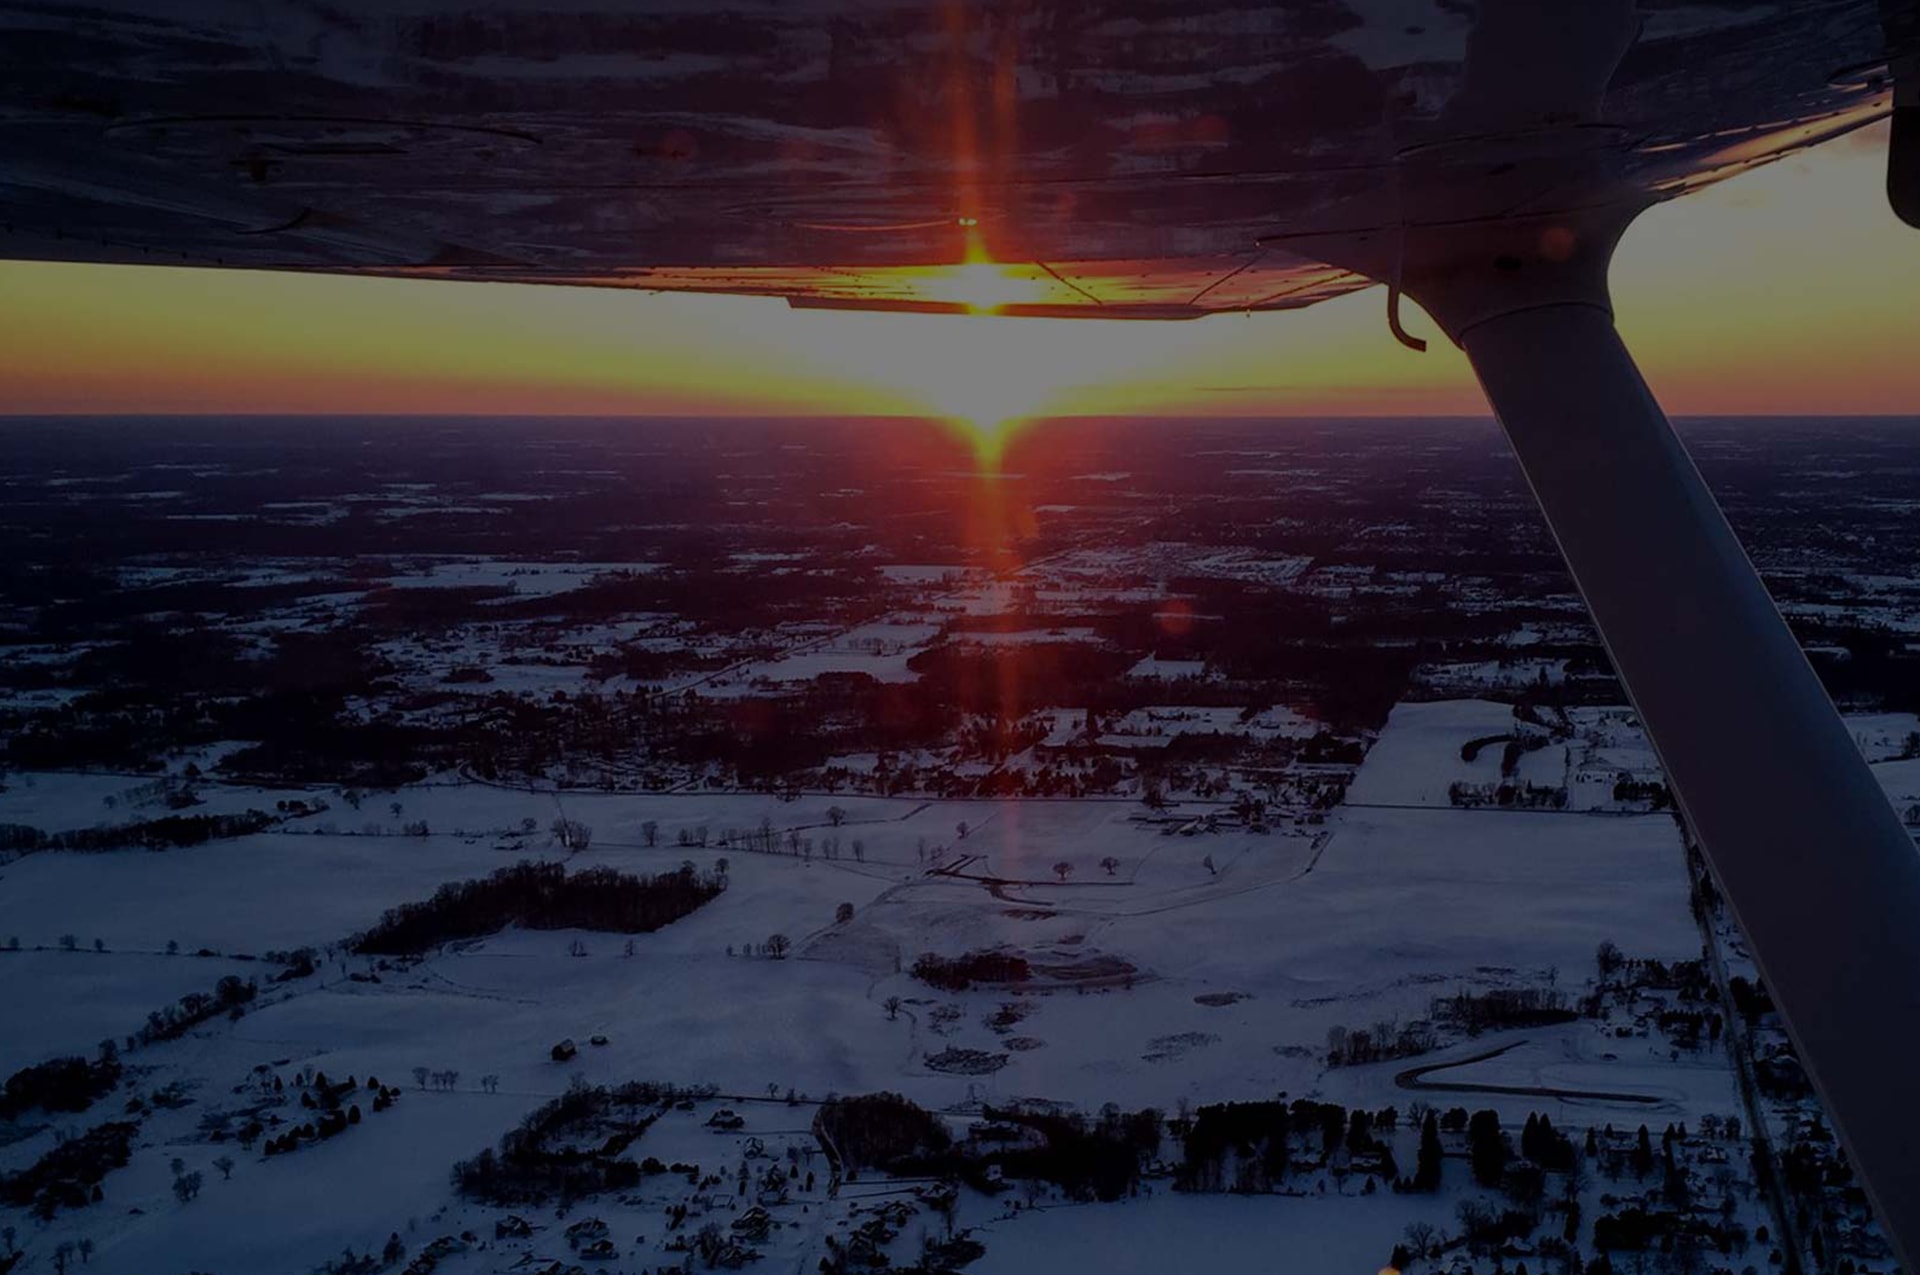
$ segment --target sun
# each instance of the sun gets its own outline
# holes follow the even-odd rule
[[[931,415],[947,423],[969,441],[982,468],[996,468],[1010,439],[1029,419],[1065,408],[1079,379],[1075,369],[1045,355],[1058,320],[1005,318],[985,312],[961,316],[938,316],[925,331],[928,340],[913,347],[912,357],[891,369],[900,384]]]
[[[1033,303],[1041,299],[1042,290],[1034,279],[1011,268],[985,259],[974,259],[953,268],[931,288],[946,299],[966,306],[973,315],[991,314],[1013,305]]]

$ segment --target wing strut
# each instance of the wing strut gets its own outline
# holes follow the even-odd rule
[[[1409,257],[1407,286],[1466,352],[1521,465],[1697,838],[1744,932],[1791,1035],[1907,1270],[1920,1260],[1920,1135],[1911,1108],[1920,1062],[1920,855],[1614,327],[1604,274],[1624,214],[1603,227],[1513,223],[1493,231],[1502,241],[1427,243],[1418,277]]]

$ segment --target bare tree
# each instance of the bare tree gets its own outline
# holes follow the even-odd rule
[[[200,1191],[204,1176],[197,1170],[177,1177],[173,1183],[173,1190],[178,1200],[183,1204],[192,1201]]]
[[[1074,870],[1074,866],[1071,862],[1063,860],[1057,862],[1052,866],[1052,870],[1059,878],[1064,884]]]
[[[95,1248],[95,1243],[91,1238],[81,1237],[77,1242],[77,1248],[82,1260],[83,1264],[90,1264],[91,1255]]]
[[[894,995],[886,998],[883,1004],[890,1021],[895,1020],[902,1005],[901,997]]]
[[[847,818],[847,812],[841,807],[835,805],[828,808],[826,815],[830,825],[837,828],[843,825]]]
[[[844,925],[850,923],[854,918],[855,912],[854,905],[849,902],[843,902],[837,906],[835,914],[835,924]]]
[[[220,1171],[224,1180],[230,1180],[231,1173],[236,1163],[230,1156],[223,1155],[212,1161],[214,1167]]]
[[[649,848],[655,847],[658,842],[659,826],[657,821],[649,820],[642,823],[640,828],[644,845]]]
[[[1100,860],[1100,865],[1110,877],[1115,875],[1120,862],[1115,856],[1107,855]]]
[[[421,1090],[426,1089],[431,1069],[425,1066],[415,1066],[411,1069],[411,1073]]]
[[[790,947],[790,940],[784,934],[776,933],[769,936],[765,945],[768,954],[775,959],[784,959]]]

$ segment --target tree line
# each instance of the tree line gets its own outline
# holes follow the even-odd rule
[[[933,953],[924,953],[914,963],[911,970],[913,976],[932,986],[951,991],[963,991],[978,983],[1001,985],[1025,983],[1031,976],[1030,964],[1023,958],[1009,953],[990,951],[973,951],[954,957],[943,957]]]
[[[391,908],[376,925],[353,940],[353,950],[366,955],[417,955],[447,942],[484,936],[514,925],[540,930],[581,929],[633,933],[652,932],[698,909],[725,890],[728,878],[719,872],[699,874],[689,862],[674,871],[653,876],[635,876],[604,867],[568,874],[563,865],[522,862],[477,880],[443,884],[429,900]]]
[[[96,852],[135,848],[158,850],[189,847],[215,840],[255,834],[275,825],[277,817],[254,808],[235,814],[172,815],[123,825],[99,826],[51,833],[26,824],[0,824],[0,852],[76,851]]]
[[[605,1191],[632,1189],[652,1167],[624,1157],[625,1151],[667,1110],[679,1102],[709,1098],[712,1088],[683,1088],[651,1082],[635,1082],[609,1087],[576,1082],[562,1095],[535,1109],[501,1138],[497,1149],[489,1147],[453,1166],[452,1183],[461,1194],[493,1204],[538,1203],[553,1199],[572,1200]]]
[[[61,1057],[21,1069],[8,1078],[0,1092],[0,1119],[9,1120],[35,1108],[51,1112],[81,1112],[114,1088],[121,1078],[122,1069],[116,1055],[107,1054],[94,1063],[78,1056]]]

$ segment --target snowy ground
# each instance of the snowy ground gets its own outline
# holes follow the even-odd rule
[[[490,1238],[492,1213],[455,1200],[447,1167],[487,1145],[572,1078],[712,1083],[728,1094],[900,1092],[938,1110],[1019,1098],[1162,1107],[1292,1094],[1379,1108],[1420,1098],[1395,1083],[1406,1062],[1327,1070],[1328,1029],[1427,1018],[1434,997],[1498,986],[1583,986],[1603,939],[1640,958],[1699,955],[1677,830],[1670,816],[1451,809],[1447,784],[1498,775],[1498,745],[1463,763],[1463,743],[1515,729],[1508,706],[1465,701],[1402,705],[1360,770],[1350,805],[1321,822],[1207,831],[1121,801],[942,802],[816,797],[555,794],[451,783],[371,796],[261,835],[165,853],[32,854],[0,867],[0,941],[17,934],[27,952],[0,952],[0,1014],[33,1030],[7,1033],[0,1067],[11,1068],[136,1030],[148,1011],[234,971],[266,981],[274,967],[232,956],[341,941],[392,906],[523,858],[564,855],[545,830],[558,812],[594,828],[593,844],[569,862],[647,872],[728,859],[731,889],[692,917],[628,943],[622,935],[508,930],[362,982],[368,961],[333,952],[315,977],[272,987],[250,1013],[129,1054],[140,1088],[185,1083],[196,1105],[148,1118],[131,1166],[108,1177],[105,1204],[40,1223],[10,1216],[35,1252],[84,1233],[103,1271],[307,1272],[348,1246],[363,1251],[399,1231],[411,1246],[468,1226]],[[1410,1219],[1452,1215],[1448,1196],[1237,1199],[1175,1196],[1161,1180],[1150,1199],[1019,1212],[970,1198],[962,1214],[987,1244],[986,1275],[1060,1270],[1166,1271],[1203,1243],[1213,1270],[1262,1269],[1283,1252],[1311,1270],[1375,1270]],[[1516,1121],[1538,1109],[1567,1124],[1689,1121],[1739,1104],[1724,1052],[1671,1057],[1657,1039],[1618,1039],[1586,1021],[1456,1042],[1422,1064],[1514,1045],[1500,1057],[1446,1072],[1448,1081],[1643,1095],[1651,1105],[1546,1097],[1461,1099]],[[335,1140],[272,1159],[207,1142],[199,1128],[264,1066],[281,1075],[305,1065],[406,1084],[403,1102]],[[1022,954],[1037,971],[1030,987],[939,993],[907,973],[916,955],[1000,947]],[[134,781],[44,776],[8,790],[0,820],[103,823],[102,798]],[[654,1204],[605,1207],[632,1270],[670,1261]],[[816,1197],[768,1251],[812,1268],[824,1228],[847,1221],[849,1201]],[[115,1100],[0,1147],[0,1171],[18,1169],[51,1146],[56,1132],[111,1116]],[[1597,717],[1578,747],[1633,752],[1632,731]],[[182,1206],[170,1194],[174,1156],[207,1173],[201,1197]],[[664,1125],[635,1144],[639,1156],[687,1139],[711,1148],[716,1134]],[[929,1062],[948,1048],[981,1051],[998,1070],[956,1075]],[[208,788],[209,809],[271,808],[280,794]],[[771,1129],[804,1141],[807,1113],[762,1103]],[[459,1072],[451,1092],[416,1091],[413,1067]],[[547,1056],[555,1040],[607,1037],[564,1066]],[[390,832],[421,819],[428,837],[316,832],[325,824]],[[776,932],[793,941],[788,960],[746,954]],[[754,851],[742,835],[765,825],[781,852]],[[229,1182],[209,1166],[223,1150],[239,1161]],[[54,951],[64,933],[107,953]],[[496,1270],[478,1251],[446,1270]],[[221,957],[164,956],[169,941]],[[1011,1002],[1017,1023],[988,1021]]]

